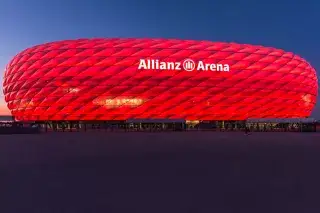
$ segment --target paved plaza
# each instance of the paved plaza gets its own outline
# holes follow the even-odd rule
[[[232,213],[236,212],[257,213],[318,213],[320,209],[320,133],[257,133],[247,136],[239,132],[167,132],[161,133],[139,132],[65,132],[34,135],[0,135],[0,211],[4,213],[40,213],[63,212],[74,213],[109,212],[170,213],[187,212],[194,213],[203,212]]]

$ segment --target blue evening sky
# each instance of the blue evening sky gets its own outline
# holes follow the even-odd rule
[[[199,0],[195,1],[181,0],[93,0],[0,0],[0,73],[2,77],[5,66],[14,55],[25,48],[41,43],[58,40],[91,37],[156,37],[226,41],[255,44],[277,47],[300,55],[309,61],[316,69],[320,70],[319,50],[320,26],[320,0],[294,0]],[[320,109],[318,105],[312,116],[320,119]],[[4,105],[3,97],[0,97],[0,107]]]

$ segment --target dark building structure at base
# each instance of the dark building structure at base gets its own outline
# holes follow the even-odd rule
[[[161,131],[165,132],[176,131],[231,131],[244,131],[247,127],[249,131],[258,132],[315,132],[320,130],[320,123],[312,119],[293,119],[281,120],[277,119],[273,120],[258,120],[236,121],[187,121],[180,119],[182,120],[138,120],[116,121],[48,121],[44,122],[40,121],[30,122],[19,122],[9,121],[0,123],[0,126],[4,127],[7,126],[39,128],[42,132],[60,131],[58,132],[99,131],[108,131],[137,132],[156,132]]]

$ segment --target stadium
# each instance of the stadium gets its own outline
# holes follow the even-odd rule
[[[67,122],[74,123],[89,122],[93,123],[112,122],[149,123],[187,123],[233,123],[253,119],[297,119],[309,117],[316,103],[318,92],[318,81],[315,69],[305,60],[299,56],[281,49],[245,44],[189,40],[167,39],[105,38],[107,39],[85,39],[58,41],[35,46],[18,53],[7,65],[4,77],[3,86],[5,101],[15,120],[56,123]]]

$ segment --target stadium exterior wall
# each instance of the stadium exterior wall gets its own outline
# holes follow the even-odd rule
[[[21,121],[42,120],[117,120],[140,119],[174,119],[197,120],[242,120],[256,118],[302,118],[309,117],[315,105],[318,92],[318,80],[314,68],[302,58],[292,53],[273,48],[246,44],[170,39],[133,39],[110,38],[105,39],[85,39],[60,41],[43,44],[29,48],[16,55],[6,67],[3,85],[5,100],[14,118]],[[199,64],[207,65],[204,70]],[[222,64],[220,71],[217,67]],[[172,67],[167,66],[171,63]]]

